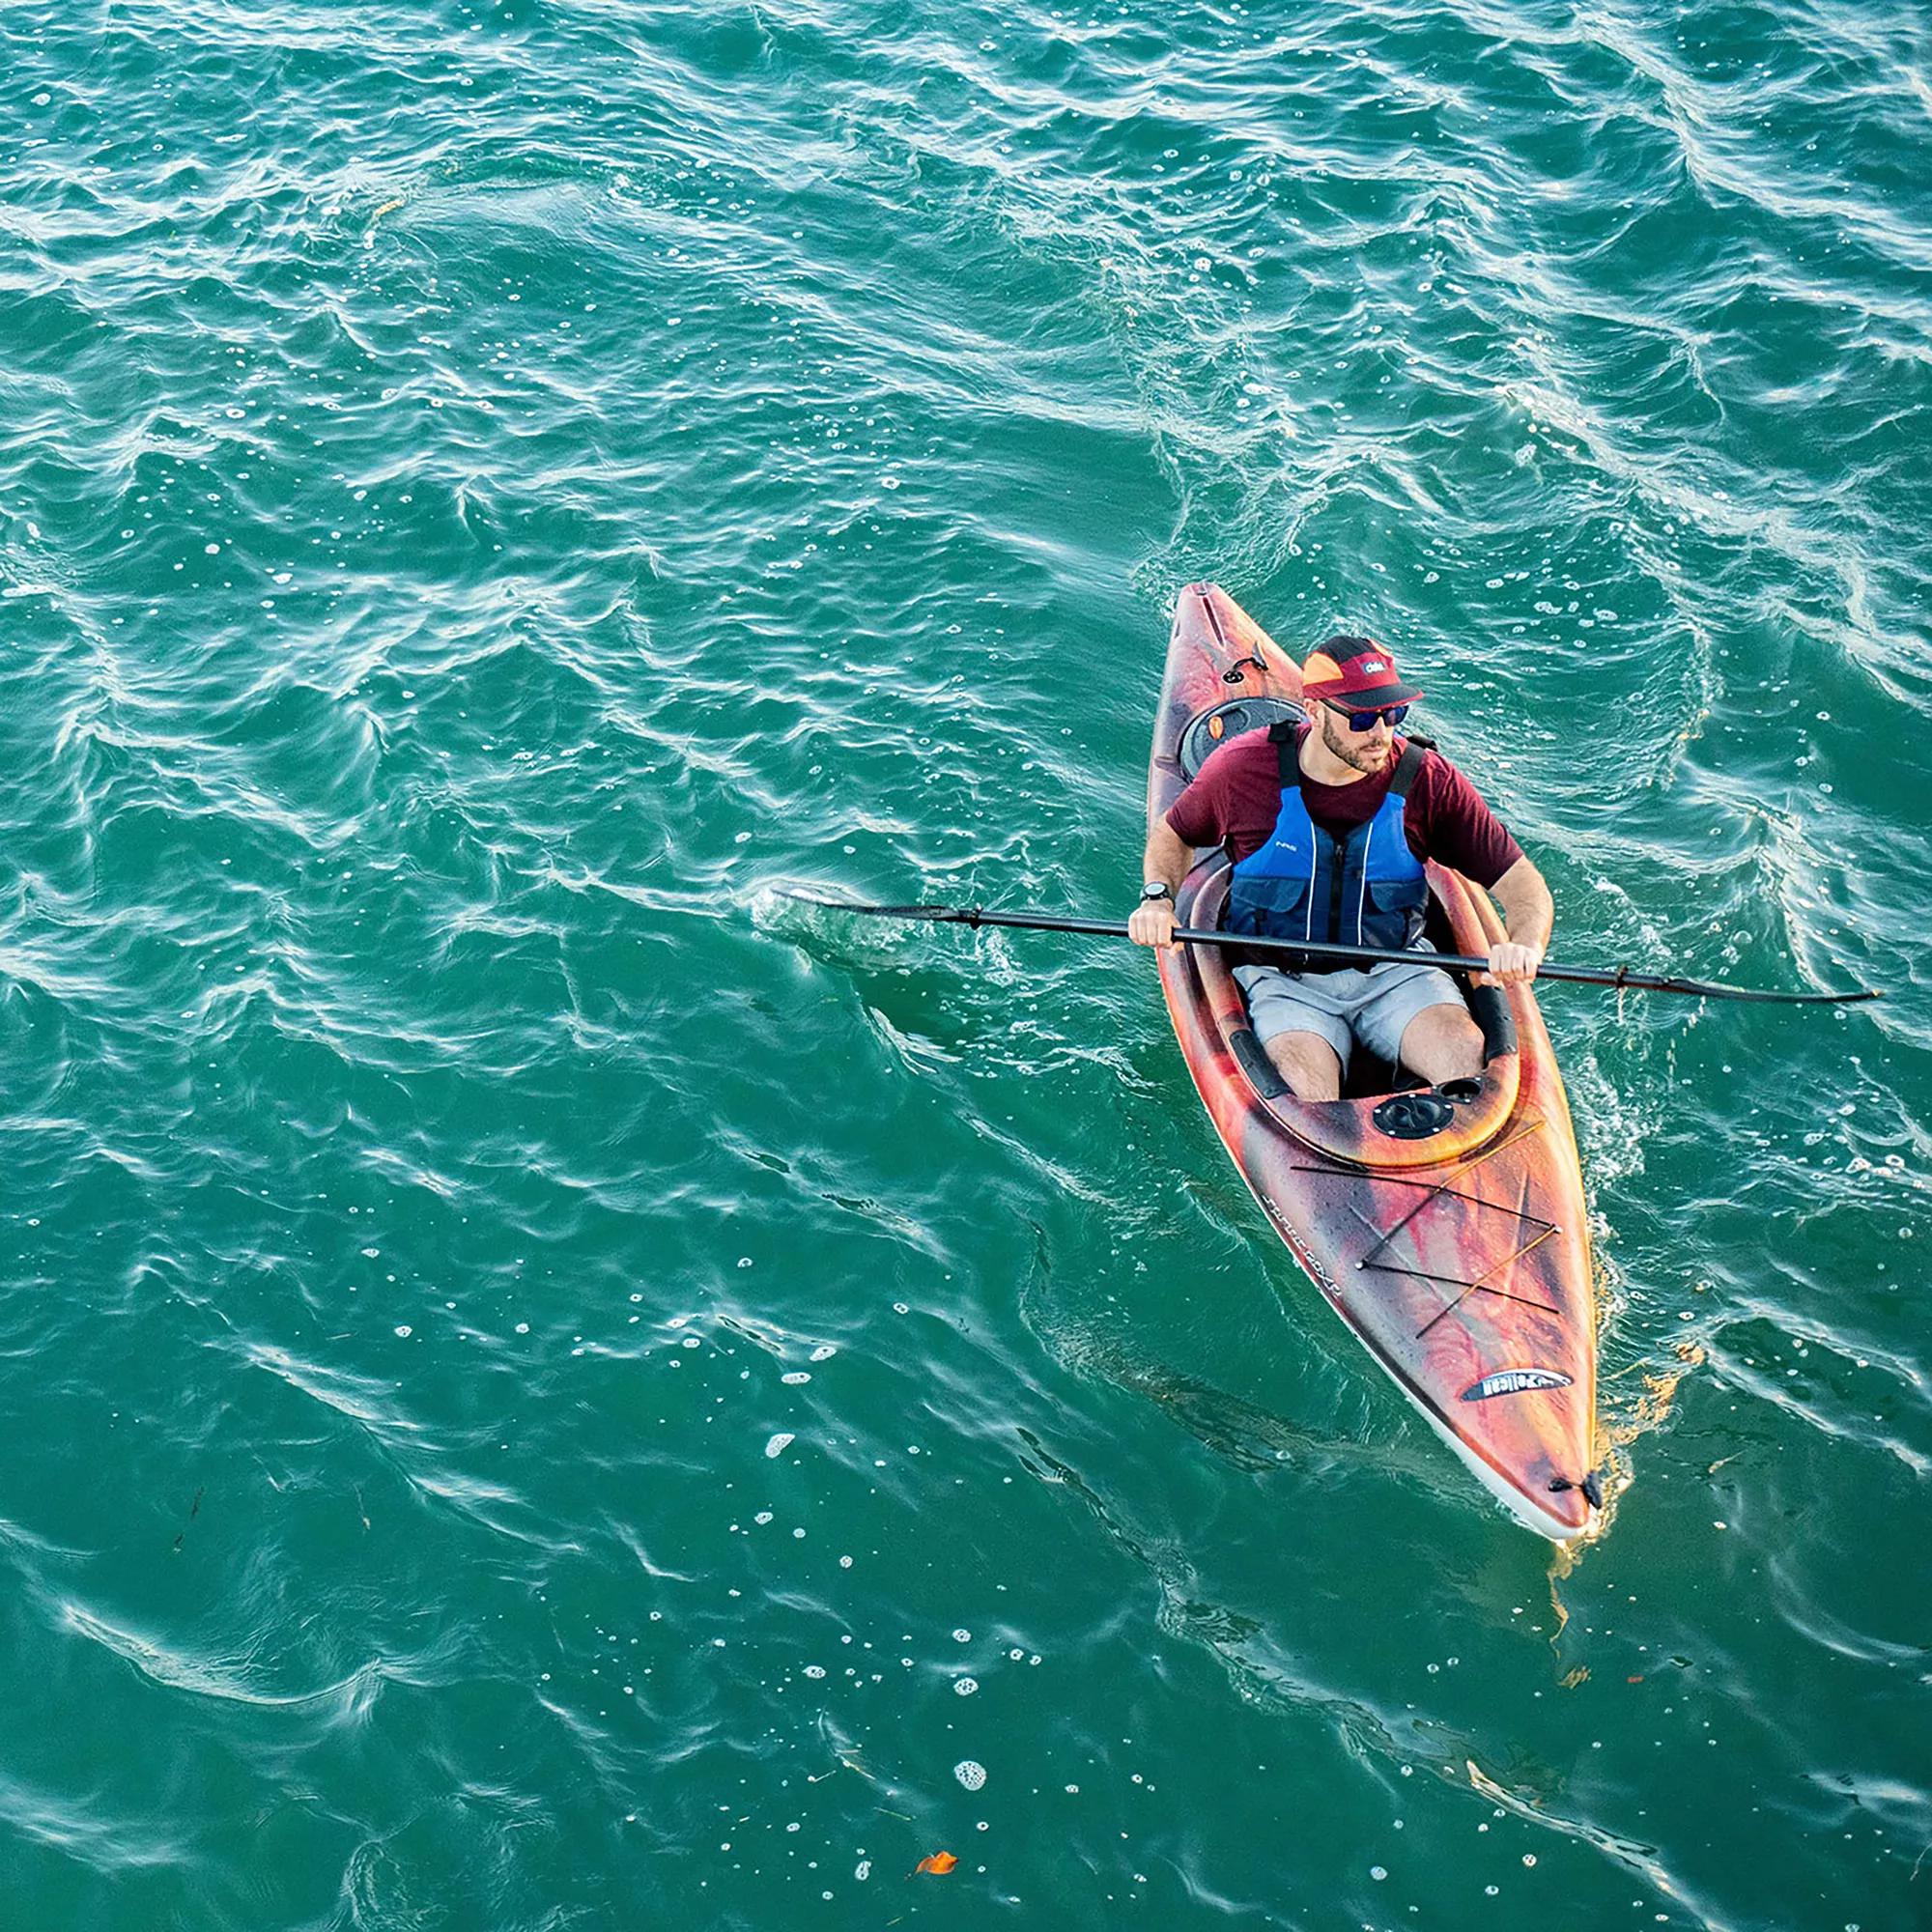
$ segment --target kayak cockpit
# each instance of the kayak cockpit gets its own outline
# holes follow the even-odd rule
[[[1484,1035],[1486,1059],[1480,1077],[1431,1087],[1405,1080],[1401,1072],[1359,1053],[1351,1063],[1350,1090],[1338,1101],[1311,1102],[1295,1099],[1253,1032],[1243,996],[1221,951],[1197,947],[1194,964],[1228,1054],[1266,1113],[1312,1150],[1353,1164],[1397,1169],[1435,1166],[1474,1152],[1494,1138],[1513,1114],[1518,1096],[1521,1065],[1508,1002],[1497,988],[1464,988],[1464,999]],[[1431,865],[1431,923],[1439,928],[1438,947],[1459,952],[1485,952],[1487,945],[1472,896],[1461,878]],[[1219,854],[1197,869],[1183,889],[1183,918],[1196,926],[1220,926],[1232,869]]]

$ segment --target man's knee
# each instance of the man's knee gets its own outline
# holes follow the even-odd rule
[[[1309,1101],[1331,1100],[1339,1097],[1342,1070],[1341,1061],[1332,1045],[1319,1034],[1292,1031],[1273,1036],[1264,1044],[1271,1063],[1288,1082],[1297,1098]]]
[[[1473,1019],[1463,1006],[1443,1004],[1426,1008],[1410,1020],[1403,1033],[1400,1050],[1401,1061],[1431,1084],[1480,1074],[1483,1062],[1483,1035]]]

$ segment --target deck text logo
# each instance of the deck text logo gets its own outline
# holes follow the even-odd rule
[[[1529,1368],[1499,1371],[1486,1376],[1463,1392],[1462,1401],[1474,1402],[1528,1391],[1559,1388],[1571,1385],[1572,1378],[1567,1375],[1543,1369]]]

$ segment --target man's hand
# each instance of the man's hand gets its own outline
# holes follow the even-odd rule
[[[1489,971],[1484,978],[1486,983],[1525,983],[1533,980],[1543,957],[1543,948],[1505,939],[1491,947],[1488,953]]]
[[[1171,937],[1176,924],[1176,913],[1172,900],[1144,900],[1130,916],[1128,923],[1129,936],[1137,945],[1170,947],[1175,943]]]
[[[1491,889],[1510,936],[1490,947],[1488,983],[1525,983],[1535,977],[1550,935],[1554,908],[1548,889],[1536,867],[1525,858],[1519,858]]]
[[[1151,827],[1144,860],[1143,881],[1166,885],[1168,897],[1144,898],[1129,918],[1128,932],[1134,943],[1145,946],[1170,947],[1177,921],[1173,895],[1186,876],[1193,860],[1192,850],[1170,827],[1163,816]]]

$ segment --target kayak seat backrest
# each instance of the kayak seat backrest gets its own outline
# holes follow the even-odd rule
[[[1176,757],[1185,781],[1191,782],[1211,753],[1230,739],[1287,721],[1301,722],[1307,715],[1300,705],[1285,698],[1262,695],[1230,698],[1196,715],[1180,732]]]

